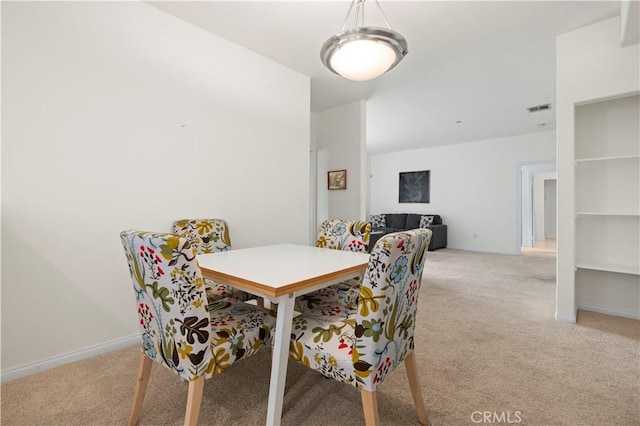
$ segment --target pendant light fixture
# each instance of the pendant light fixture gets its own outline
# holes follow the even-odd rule
[[[375,79],[396,66],[408,52],[407,41],[403,36],[391,29],[385,15],[377,0],[375,2],[383,18],[387,28],[364,26],[364,5],[366,0],[352,0],[340,32],[334,35],[325,42],[321,50],[321,60],[326,67],[333,72],[347,79],[355,81],[366,81]],[[355,5],[355,18],[353,27],[346,29],[347,21],[354,10]]]

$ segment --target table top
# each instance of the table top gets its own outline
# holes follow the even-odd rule
[[[369,254],[327,249],[295,244],[279,244],[252,248],[238,249],[222,252],[198,255],[197,259],[204,276],[211,279],[249,290],[254,290],[273,297],[277,297],[312,287],[317,284],[345,279],[364,272],[369,260]]]

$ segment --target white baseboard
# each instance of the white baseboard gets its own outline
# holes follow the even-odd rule
[[[574,323],[575,325],[577,318],[577,314],[574,312],[573,314],[569,314],[556,311],[555,315],[555,319],[558,321],[568,323]]]
[[[0,372],[0,383],[4,383],[19,378],[37,373],[65,364],[97,356],[138,343],[140,343],[140,336],[137,332],[136,334],[98,344],[42,360],[32,362],[15,367],[9,368]]]
[[[631,319],[640,320],[640,312],[634,311],[628,311],[604,306],[588,304],[581,303],[577,305],[578,309],[609,315],[627,318]]]
[[[457,250],[464,251],[481,253],[494,254],[517,255],[521,255],[520,246],[517,251],[507,250],[502,250],[488,249],[473,247],[472,248],[466,247],[461,247],[453,245],[447,244],[446,250],[447,249]]]

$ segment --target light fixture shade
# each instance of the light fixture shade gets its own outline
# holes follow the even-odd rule
[[[390,29],[375,27],[357,27],[334,35],[325,42],[321,50],[321,59],[323,63],[329,70],[350,80],[357,81],[366,81],[375,79],[396,66],[408,52],[407,42],[403,36]]]

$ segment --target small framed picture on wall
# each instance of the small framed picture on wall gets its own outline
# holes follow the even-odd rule
[[[347,187],[347,170],[337,170],[333,171],[328,171],[328,190],[345,190]]]

